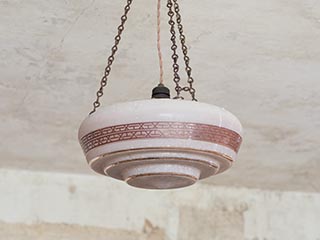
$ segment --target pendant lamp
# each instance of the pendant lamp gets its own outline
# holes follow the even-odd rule
[[[123,181],[134,187],[149,189],[169,189],[185,187],[193,184],[200,180],[223,172],[230,168],[236,159],[242,140],[242,125],[234,115],[222,108],[197,101],[196,95],[186,40],[183,30],[178,0],[167,0],[167,4],[171,37],[173,80],[175,84],[175,96],[170,99],[170,90],[164,85],[162,57],[160,43],[160,16],[161,0],[158,0],[157,9],[157,43],[160,71],[160,82],[152,91],[151,99],[127,102],[114,104],[100,109],[100,99],[103,95],[115,56],[133,0],[127,0],[126,4],[110,55],[93,104],[93,109],[88,116],[82,123],[79,130],[79,141],[89,165],[97,173]],[[178,63],[179,59],[178,50],[180,44],[186,71],[186,86],[182,85]],[[183,92],[189,93],[192,101],[183,99]]]

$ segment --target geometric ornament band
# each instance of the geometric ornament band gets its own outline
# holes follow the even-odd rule
[[[189,139],[203,141],[212,143],[222,145],[231,149],[237,153],[240,147],[242,140],[241,136],[237,133],[229,129],[213,125],[196,123],[160,121],[158,122],[148,122],[124,124],[102,128],[89,133],[81,138],[80,142],[83,150],[85,153],[97,147],[107,144],[123,141],[142,139],[167,138],[174,139]]]

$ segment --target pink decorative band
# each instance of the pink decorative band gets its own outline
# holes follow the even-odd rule
[[[102,128],[89,133],[81,138],[81,145],[85,153],[97,147],[107,144],[123,141],[141,139],[153,139],[157,138],[178,139],[189,139],[203,141],[225,146],[237,152],[239,150],[242,140],[241,136],[237,133],[229,129],[217,126],[197,123],[179,122],[171,122],[164,121],[160,122],[149,122],[125,124]]]

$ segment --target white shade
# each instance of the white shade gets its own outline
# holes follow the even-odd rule
[[[211,105],[192,101],[165,99],[152,99],[115,104],[101,109],[87,117],[83,122],[79,130],[79,140],[89,164],[94,171],[126,182],[133,186],[145,188],[158,189],[176,188],[190,185],[201,179],[223,172],[231,166],[237,155],[242,139],[242,128],[238,119],[225,109]]]

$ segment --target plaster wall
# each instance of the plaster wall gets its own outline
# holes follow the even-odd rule
[[[320,152],[319,146],[320,124],[320,0],[198,0],[181,0],[180,5],[198,100],[204,102],[224,107],[239,117],[244,127],[244,139],[238,161],[232,169],[225,174],[205,182],[215,185],[273,190],[319,192]],[[0,0],[0,134],[3,140],[0,145],[1,159],[0,167],[46,171],[81,173],[90,173],[77,141],[77,131],[81,121],[91,109],[114,37],[125,1],[87,0],[27,0]],[[156,1],[138,0],[133,2],[123,36],[102,102],[103,106],[118,102],[150,98],[151,90],[158,82],[159,77],[156,47]],[[169,30],[167,11],[164,0],[162,7],[162,40],[165,84],[174,92]],[[186,84],[185,74],[181,72],[183,85]]]
[[[242,188],[219,187],[201,183],[185,189],[174,191],[149,191],[137,189],[127,186],[123,183],[108,178],[97,176],[22,171],[1,169],[0,174],[0,239],[19,239],[23,240],[36,239],[48,240],[53,239],[151,239],[181,240],[214,239],[229,240],[320,240],[320,194],[314,193],[266,191]]]

